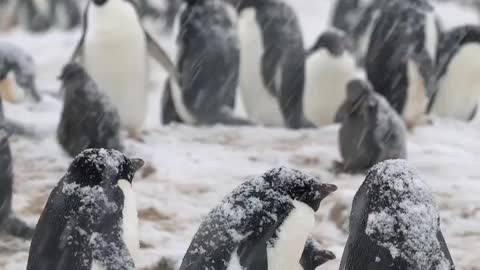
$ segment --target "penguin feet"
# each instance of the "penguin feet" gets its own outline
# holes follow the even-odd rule
[[[354,174],[367,174],[368,170],[369,169],[358,169],[352,168],[345,163],[343,163],[345,162],[335,161],[334,160],[333,165],[329,170],[332,174],[337,175],[344,173],[353,175]]]
[[[137,142],[141,143],[145,143],[145,141],[143,137],[143,134],[141,132],[135,131],[129,131],[128,135],[128,139],[129,138]]]
[[[4,232],[10,235],[28,240],[32,239],[35,229],[16,217],[12,215],[5,220],[3,224],[0,228],[0,231]]]

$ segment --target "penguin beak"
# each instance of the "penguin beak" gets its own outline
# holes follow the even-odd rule
[[[330,194],[336,191],[339,188],[335,185],[331,184],[322,184],[321,188],[322,188],[323,192],[324,191],[328,194]]]
[[[141,159],[135,158],[136,159],[131,159],[132,165],[135,172],[142,168],[144,166],[145,162]]]

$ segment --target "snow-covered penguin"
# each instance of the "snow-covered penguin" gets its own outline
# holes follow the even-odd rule
[[[234,269],[298,269],[304,248],[309,235],[314,225],[314,213],[318,210],[322,200],[337,189],[334,185],[322,183],[316,178],[296,170],[284,168],[276,168],[267,172],[262,176],[252,178],[238,187],[208,214],[195,235],[183,259],[180,270],[188,270],[211,269],[219,270]]]
[[[334,123],[336,113],[339,107],[345,99],[346,95],[346,85],[358,75],[355,58],[350,52],[351,45],[349,40],[343,32],[334,29],[323,32],[312,48],[309,50],[306,65],[306,75],[305,90],[303,100],[303,106],[306,118],[317,126],[322,126]]]
[[[426,270],[453,270],[455,267],[440,228],[440,219],[434,200],[432,192],[421,177],[403,160],[388,160],[373,167],[354,197],[352,210],[350,216],[349,235],[341,262],[340,270],[374,269],[391,270],[405,269]]]
[[[15,77],[16,84],[25,90],[27,95],[28,95],[36,101],[40,101],[41,99],[36,87],[35,76],[35,66],[32,57],[27,53],[15,45],[5,42],[0,42],[0,80],[2,95],[7,101],[15,102],[20,98],[15,87],[8,77],[11,71]]]
[[[165,52],[145,30],[140,20],[135,0],[89,0],[84,15],[83,30],[81,38],[72,56],[72,61],[79,58],[84,67],[96,82],[101,90],[107,93],[118,110],[120,115],[122,126],[128,130],[131,137],[141,139],[141,133],[146,118],[149,90],[147,85],[149,72],[147,62],[150,55],[164,66],[173,77],[177,79],[175,67]]]
[[[336,257],[334,253],[330,251],[322,249],[322,248],[319,242],[311,238],[309,238],[306,243],[301,257],[300,264],[303,270],[314,270],[321,265],[331,260],[334,260]]]
[[[107,95],[100,91],[95,83],[85,71],[81,65],[72,63],[65,66],[60,77],[64,96],[64,103],[60,121],[57,131],[57,138],[59,143],[68,154],[74,157],[84,150],[91,148],[109,148],[118,150],[122,150],[122,146],[120,136],[120,118],[117,110],[111,103]]]
[[[331,25],[335,28],[339,29],[347,33],[351,33],[351,32],[362,18],[366,9],[370,7],[373,3],[382,1],[380,0],[337,0],[334,8],[331,20]]]
[[[238,7],[239,17],[239,28],[241,49],[240,84],[243,103],[248,117],[254,121],[269,126],[285,126],[293,128],[313,127],[313,124],[306,120],[303,113],[303,96],[305,80],[305,54],[302,34],[295,11],[285,2],[274,0],[228,0]]]
[[[101,269],[134,270],[139,250],[138,227],[138,220],[135,195],[132,186],[136,171],[143,166],[143,161],[139,159],[129,159],[121,153],[115,150],[97,149],[90,149],[83,152],[73,160],[67,172],[51,193],[45,208],[41,215],[31,244],[27,267],[27,270],[80,270]]]
[[[239,74],[240,62],[240,55],[235,11],[233,7],[223,0],[188,0],[180,16],[180,25],[177,40],[179,51],[177,66],[180,86],[168,82],[163,98],[162,123],[166,124],[180,119],[188,124],[203,125],[223,124],[230,125],[247,125],[251,122],[234,115],[235,100]]]
[[[436,50],[438,42],[438,31],[433,7],[426,1],[418,0],[392,0],[382,6],[379,17],[375,23],[370,39],[369,46],[365,60],[365,66],[368,78],[376,91],[384,96],[392,106],[405,120],[410,129],[424,121],[429,98],[435,90],[435,66]]]
[[[337,121],[341,122],[341,127],[339,133],[339,149],[344,162],[336,164],[338,172],[344,172],[353,173],[364,172],[377,163],[389,159],[396,159],[400,158],[405,159],[407,155],[406,146],[407,131],[404,123],[400,117],[384,98],[380,95],[374,92],[369,84],[360,80],[354,80],[347,85],[347,97],[345,101],[341,106],[336,116]]]
[[[16,217],[12,211],[13,180],[14,180],[12,155],[9,143],[9,137],[10,135],[9,130],[2,125],[2,121],[0,121],[0,231],[11,235],[27,239],[30,239],[33,235],[34,229]],[[2,113],[0,109],[0,114]]]
[[[439,44],[437,61],[438,73],[438,89],[430,101],[429,112],[432,114],[443,117],[449,117],[465,121],[472,120],[475,116],[477,112],[478,102],[480,98],[480,78],[477,73],[480,69],[480,27],[471,25],[456,28],[444,34]]]

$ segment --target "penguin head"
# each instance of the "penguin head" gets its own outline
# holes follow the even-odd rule
[[[93,3],[97,6],[102,6],[106,4],[109,0],[92,0]]]
[[[67,173],[67,177],[73,182],[81,186],[88,186],[92,187],[97,186],[116,186],[120,180],[125,180],[132,184],[135,173],[145,164],[142,159],[130,159],[120,152],[112,149],[87,149],[80,153],[72,162]]]
[[[303,270],[314,270],[321,265],[328,261],[336,259],[336,257],[334,253],[330,251],[322,249],[319,242],[310,238],[306,242],[300,261]]]
[[[342,30],[332,29],[322,33],[313,46],[310,51],[310,53],[323,49],[326,49],[331,55],[335,56],[339,56],[343,55],[345,51],[350,51],[352,48],[351,42],[347,36]]]
[[[73,62],[64,66],[59,77],[57,78],[60,80],[64,83],[70,82],[77,79],[82,78],[84,78],[87,74],[85,70],[80,64]]]
[[[297,170],[282,167],[268,171],[264,176],[265,181],[267,181],[275,191],[288,196],[293,200],[302,202],[311,207],[314,211],[318,210],[322,200],[330,194],[337,190],[337,186],[330,184],[321,183],[318,178],[309,175]]]

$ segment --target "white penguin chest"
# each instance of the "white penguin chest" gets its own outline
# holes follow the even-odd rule
[[[466,45],[460,49],[451,61],[445,75],[441,78],[437,95],[432,110],[434,114],[445,117],[450,117],[462,120],[468,120],[477,104],[480,97],[480,79],[477,72],[480,68],[480,45],[474,44]]]
[[[122,212],[123,216],[122,224],[123,234],[123,240],[135,262],[138,257],[139,253],[139,230],[138,226],[139,222],[138,217],[136,202],[136,196],[133,190],[131,185],[128,181],[124,180],[119,180],[118,185],[122,190],[124,197],[124,207]]]
[[[299,261],[303,252],[306,241],[309,235],[312,231],[314,227],[314,221],[315,221],[313,209],[304,203],[298,201],[294,201],[294,208],[279,229],[277,233],[278,237],[273,247],[267,247],[268,263],[268,270],[287,270],[298,269]]]
[[[85,39],[84,50],[84,65],[98,85],[100,90],[105,92],[119,111],[122,125],[129,129],[140,129],[143,123],[146,111],[148,94],[147,87],[148,72],[147,65],[147,49],[146,38],[135,9],[125,0],[111,0],[101,8],[90,7],[88,14],[88,28]]]
[[[239,26],[239,32],[241,52],[240,67],[240,84],[244,108],[251,119],[265,125],[272,126],[284,126],[284,121],[277,98],[272,95],[267,89],[265,85],[261,69],[262,65],[262,60],[264,52],[263,39],[260,28],[256,19],[256,10],[252,8],[247,8],[240,14],[238,28]],[[281,75],[281,69],[276,72]]]
[[[349,81],[355,78],[357,72],[355,62],[351,54],[345,53],[341,56],[332,56],[326,49],[322,49],[309,56],[306,63],[306,79],[305,90],[303,100],[303,104],[306,117],[316,125],[321,126],[332,124],[338,109],[346,97],[346,87]]]
[[[413,127],[420,123],[423,119],[426,113],[428,102],[426,84],[425,80],[420,73],[418,65],[412,61],[409,61],[407,70],[408,74],[408,79],[407,96],[404,107],[403,112],[403,117],[406,121],[408,127]]]

